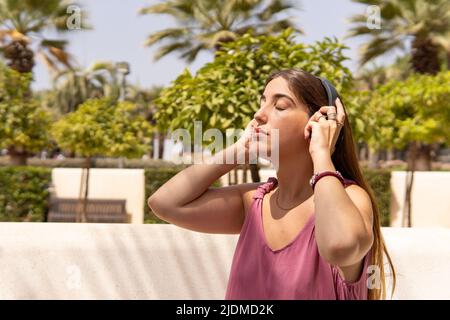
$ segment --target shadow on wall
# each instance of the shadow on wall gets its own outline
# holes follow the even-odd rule
[[[57,223],[0,223],[0,280],[0,299],[224,299],[228,277],[238,235],[205,234],[182,229],[172,225],[87,224]],[[383,234],[396,269],[398,280],[394,299],[450,299],[450,246],[450,228],[382,228]]]

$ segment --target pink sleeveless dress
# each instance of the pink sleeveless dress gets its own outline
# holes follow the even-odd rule
[[[317,299],[338,300],[367,299],[367,268],[370,261],[371,250],[365,255],[363,268],[359,279],[353,282],[345,281],[340,275],[337,268],[324,260],[319,253],[315,237],[315,217],[314,213],[299,234],[286,246],[277,250],[272,250],[267,244],[263,230],[262,217],[262,203],[265,194],[277,186],[278,182],[275,177],[270,177],[267,182],[259,186],[254,195],[252,204],[246,216],[239,236],[232,263],[225,299],[244,299],[252,300],[261,299],[268,300]],[[356,182],[345,179],[345,187]]]

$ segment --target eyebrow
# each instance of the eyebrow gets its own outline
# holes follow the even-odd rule
[[[285,94],[281,93],[277,93],[273,95],[274,99],[277,100],[281,98],[286,98],[291,101],[294,106],[295,104],[295,103],[293,99],[289,96]],[[266,98],[264,94],[262,94],[260,100],[260,101],[264,99],[265,101],[266,99]]]

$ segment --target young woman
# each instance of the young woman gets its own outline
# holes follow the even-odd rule
[[[370,187],[365,181],[358,163],[350,126],[341,100],[337,98],[334,106],[329,106],[326,88],[320,79],[302,70],[290,69],[271,74],[266,82],[259,109],[241,137],[234,145],[216,154],[215,161],[204,164],[195,164],[178,173],[151,196],[147,202],[155,214],[163,220],[187,229],[209,233],[240,234],[233,259],[225,299],[384,299],[386,291],[383,252],[387,258],[391,269],[395,288],[395,273],[381,234],[379,210]],[[212,183],[237,165],[223,161],[233,154],[235,162],[243,153],[249,161],[251,151],[255,144],[271,153],[271,131],[278,129],[278,155],[277,178],[271,176],[266,183],[248,183],[218,188],[211,187]],[[251,139],[255,134],[263,139]]]

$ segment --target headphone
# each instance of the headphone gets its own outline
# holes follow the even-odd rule
[[[324,78],[316,76],[316,78],[320,80],[325,90],[328,100],[328,105],[331,106],[336,106],[335,101],[338,96],[337,90],[335,88],[331,83],[331,82]]]
[[[313,76],[316,78],[321,81],[321,83],[326,93],[328,101],[328,105],[331,106],[336,106],[335,101],[338,96],[337,90],[335,88],[331,83],[331,82],[324,78],[317,76]],[[309,115],[310,117],[314,114],[313,113],[312,111],[309,111]]]
[[[337,90],[335,88],[331,83],[330,81],[324,78],[318,76],[314,76],[320,80],[323,87],[326,93],[328,101],[328,105],[331,106],[335,106],[336,108],[336,104],[335,102],[338,96]],[[343,140],[343,136],[342,131],[338,140],[335,145],[337,145]],[[312,115],[313,114],[309,115],[312,116]]]

